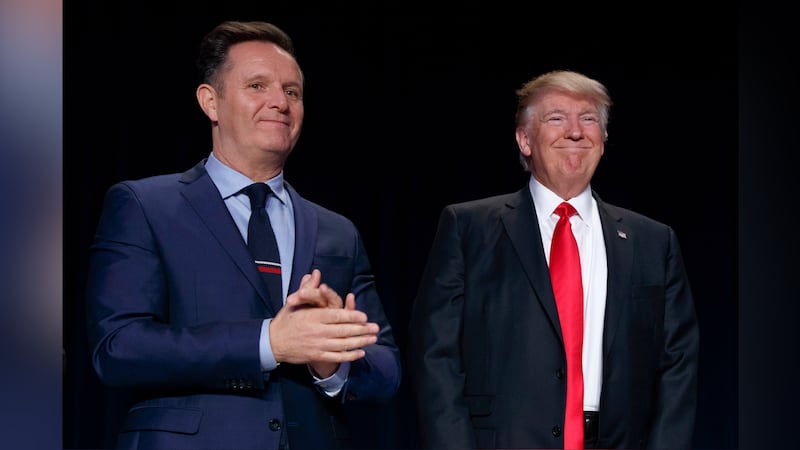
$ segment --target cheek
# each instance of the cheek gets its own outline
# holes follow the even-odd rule
[[[252,115],[252,109],[247,105],[240,102],[230,102],[230,101],[223,104],[219,104],[218,109],[218,117],[225,119],[229,123],[233,123],[241,121],[242,117]]]
[[[600,128],[596,126],[591,126],[593,127],[588,127],[583,131],[584,135],[590,138],[593,142],[602,143],[605,141],[604,134],[600,129]]]
[[[545,148],[554,145],[559,141],[564,138],[564,133],[560,130],[553,130],[551,129],[546,131],[540,132],[536,137],[535,143],[540,147]]]
[[[300,115],[293,115],[292,120],[291,129],[291,133],[294,135],[299,135],[303,122],[303,116],[302,114]]]

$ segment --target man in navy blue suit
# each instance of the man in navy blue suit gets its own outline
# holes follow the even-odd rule
[[[106,386],[130,389],[133,400],[118,436],[118,447],[155,449],[244,448],[272,449],[347,448],[352,444],[346,409],[351,402],[386,402],[396,394],[401,378],[398,350],[383,309],[360,234],[351,221],[300,196],[284,178],[283,166],[299,138],[304,115],[302,72],[294,56],[292,39],[275,25],[262,22],[224,22],[212,30],[201,43],[198,64],[202,80],[196,91],[198,103],[210,120],[213,148],[208,156],[186,172],[121,182],[109,188],[91,251],[87,297],[87,321],[93,367]],[[243,189],[254,183],[266,183],[272,190],[265,206],[278,243],[283,291],[280,299],[272,299],[247,246],[250,202]]]

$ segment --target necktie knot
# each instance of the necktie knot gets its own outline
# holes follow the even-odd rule
[[[259,208],[264,208],[268,194],[271,192],[271,188],[265,183],[254,183],[241,190],[250,198],[251,206],[251,210],[255,211]]]
[[[568,218],[577,213],[576,209],[572,205],[567,202],[563,202],[557,206],[554,212],[557,215],[562,218]]]

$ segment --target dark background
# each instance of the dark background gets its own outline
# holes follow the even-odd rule
[[[385,307],[401,350],[405,349],[408,315],[440,210],[445,204],[517,190],[528,180],[518,163],[513,124],[516,88],[533,76],[552,69],[575,69],[600,80],[609,88],[613,102],[607,147],[592,185],[605,201],[639,211],[674,227],[680,238],[695,297],[701,332],[700,392],[695,448],[744,448],[746,436],[739,437],[739,321],[751,311],[739,308],[739,295],[751,286],[738,283],[739,227],[749,223],[738,203],[758,196],[738,194],[749,178],[739,176],[739,165],[752,168],[761,152],[760,141],[740,125],[741,116],[767,104],[761,95],[740,94],[740,81],[759,80],[762,60],[785,61],[783,54],[765,55],[740,38],[750,36],[751,11],[743,6],[701,8],[691,1],[652,4],[645,9],[561,2],[548,7],[499,2],[468,2],[391,6],[337,2],[322,7],[306,2],[222,2],[210,8],[149,2],[84,0],[64,5],[64,255],[63,344],[67,356],[63,380],[63,447],[100,448],[109,445],[121,413],[119,395],[101,387],[89,363],[82,307],[88,252],[105,190],[116,181],[187,170],[210,152],[210,127],[195,100],[194,50],[202,35],[223,19],[264,20],[277,24],[293,37],[306,79],[304,132],[286,167],[286,178],[304,196],[351,218],[363,233]],[[394,403],[365,412],[364,447],[413,449],[417,444],[410,389],[405,383]],[[766,113],[753,118],[756,124],[771,126]],[[797,81],[796,72],[778,71],[788,81]],[[742,143],[757,147],[750,153],[738,153]],[[779,161],[769,174],[787,169]]]

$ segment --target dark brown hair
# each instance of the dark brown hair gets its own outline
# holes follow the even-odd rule
[[[290,54],[294,57],[294,43],[288,34],[278,27],[270,23],[257,21],[242,22],[238,21],[225,21],[216,26],[204,37],[199,46],[196,64],[200,79],[200,83],[207,83],[213,85],[217,82],[217,75],[224,66],[230,47],[238,43],[252,41],[272,42]]]

